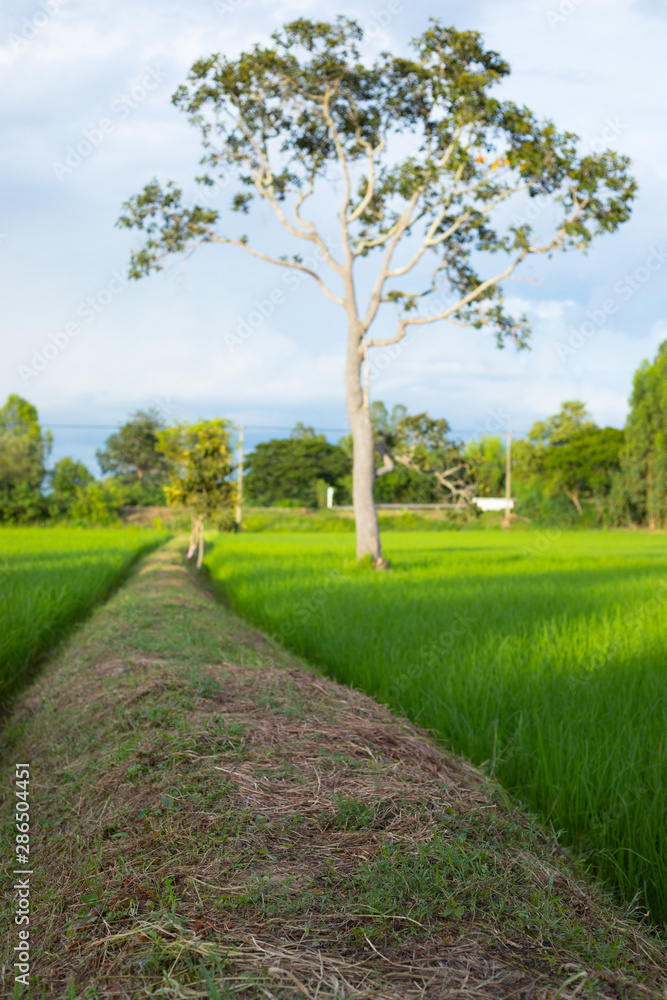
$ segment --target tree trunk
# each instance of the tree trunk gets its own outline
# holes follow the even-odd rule
[[[203,563],[204,549],[204,522],[203,518],[199,518],[199,540],[198,555],[196,567],[198,571],[201,569]]]
[[[346,368],[346,398],[353,439],[353,503],[356,526],[357,560],[370,555],[376,567],[381,568],[388,564],[383,558],[377,514],[374,499],[374,489],[375,471],[373,430],[361,383],[361,359],[359,351],[360,329],[357,323],[350,321]]]
[[[566,495],[573,503],[577,511],[580,516],[582,515],[583,511],[578,495],[576,491],[571,492],[565,489],[564,490]]]
[[[649,530],[656,530],[656,522],[653,483],[653,455],[650,451],[647,458],[647,481],[646,500],[648,524]]]
[[[196,565],[197,570],[200,570],[203,562],[204,548],[204,523],[203,518],[196,514],[192,514],[190,540],[187,556],[188,560],[192,557],[196,551],[198,553]]]
[[[197,548],[197,520],[196,515],[192,514],[191,517],[191,529],[187,557],[188,561],[194,554]]]

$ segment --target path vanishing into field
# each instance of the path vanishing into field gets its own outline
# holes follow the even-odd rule
[[[43,998],[286,998],[411,1000],[415,998],[654,998],[667,996],[666,951],[572,864],[553,838],[465,761],[443,752],[428,736],[363,695],[332,682],[279,648],[216,600],[185,564],[183,542],[177,538],[141,562],[126,585],[82,626],[17,702],[2,735],[5,858],[13,848],[11,781],[16,761],[29,761],[32,771],[31,1000]],[[14,996],[15,897],[9,881],[4,892],[2,996]]]

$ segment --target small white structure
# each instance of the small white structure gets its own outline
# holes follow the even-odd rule
[[[332,510],[333,506],[334,487],[328,486],[327,489],[327,508]]]
[[[504,511],[508,505],[508,501],[503,497],[473,497],[473,503],[483,511]],[[509,499],[509,508],[513,510],[515,503],[515,499]]]

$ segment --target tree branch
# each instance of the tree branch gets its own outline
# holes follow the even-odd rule
[[[380,303],[389,265],[395,248],[403,234],[409,225],[411,216],[418,201],[423,189],[419,189],[413,193],[408,208],[398,220],[394,227],[395,231],[391,239],[382,265],[372,291],[368,309],[363,321],[364,332],[369,327],[375,317]]]
[[[379,478],[394,471],[395,465],[393,458],[385,447],[384,442],[380,439],[377,443],[377,448],[383,463],[381,467],[375,470],[375,477]]]
[[[499,274],[482,282],[459,300],[459,302],[433,317],[421,317],[413,319],[403,319],[399,321],[406,326],[411,325],[422,325],[444,319],[449,319],[450,316],[477,299],[490,287],[506,279],[518,266],[531,251],[527,248],[521,252],[513,263],[509,265],[507,269]]]
[[[345,301],[331,292],[316,272],[311,269],[297,263],[278,259],[262,253],[258,251],[241,241],[223,237],[212,237],[208,242],[215,242],[229,244],[239,246],[258,258],[277,265],[290,268],[304,272],[313,278],[324,293],[333,301],[337,304],[343,306]]]
[[[247,140],[255,150],[258,158],[258,165],[253,170],[253,182],[260,196],[269,202],[276,216],[286,230],[293,236],[316,244],[322,253],[327,264],[338,274],[343,274],[343,267],[332,257],[326,244],[317,231],[313,223],[302,219],[299,214],[300,207],[304,200],[312,193],[314,180],[312,176],[306,193],[299,196],[294,207],[294,213],[297,221],[304,229],[299,228],[291,224],[285,215],[276,196],[274,180],[267,151],[259,146],[254,137],[244,126],[241,119],[238,125]]]
[[[349,244],[349,236],[347,228],[347,214],[350,202],[351,192],[350,178],[344,149],[334,122],[329,110],[331,91],[327,85],[322,105],[322,114],[332,137],[341,169],[344,177],[345,189],[340,215],[341,236],[343,245],[343,250],[348,266],[351,262],[351,256]]]
[[[396,336],[392,338],[380,339],[375,339],[363,342],[366,350],[375,347],[380,347],[389,346],[399,342],[401,340],[406,336],[406,332],[404,327],[400,333]]]
[[[374,148],[369,142],[360,138],[359,141],[367,150],[369,162],[369,174],[368,178],[367,189],[362,199],[359,204],[345,220],[348,225],[357,220],[364,212],[372,200],[375,190],[375,170],[374,157],[383,149],[386,144],[386,139],[382,139],[378,146]]]

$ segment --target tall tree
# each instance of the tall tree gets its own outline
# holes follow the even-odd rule
[[[198,550],[197,569],[201,569],[204,549],[204,533],[206,522],[230,519],[236,496],[236,486],[230,479],[233,470],[229,437],[230,423],[220,418],[191,425],[183,424],[161,430],[157,436],[157,445],[166,460],[169,478],[165,491],[168,504],[186,507],[191,511],[192,524],[188,559]]]
[[[393,471],[396,463],[433,480],[440,501],[454,501],[462,506],[470,504],[476,488],[476,483],[470,463],[464,458],[462,443],[450,439],[450,427],[446,419],[433,419],[426,413],[414,415],[403,413],[388,435],[379,434],[379,449],[385,462],[381,473]]]
[[[478,440],[469,441],[463,451],[463,456],[470,466],[476,485],[476,491],[479,496],[501,497],[505,488],[506,466],[506,447],[499,435],[485,435]]]
[[[63,516],[69,513],[83,491],[94,481],[94,477],[83,463],[66,456],[59,460],[48,475],[50,483],[49,498],[49,509],[51,516]]]
[[[45,503],[40,490],[46,474],[46,462],[52,446],[52,436],[50,432],[43,432],[39,423],[37,408],[21,397],[12,393],[0,411],[0,520],[30,520],[44,513]]]
[[[317,480],[340,489],[341,482],[351,469],[349,459],[342,447],[328,442],[323,434],[316,435],[312,429],[297,425],[290,438],[272,440],[260,443],[246,459],[247,472],[243,480],[247,497],[262,505],[271,505],[287,500],[301,503],[307,506],[317,506]]]
[[[635,374],[629,412],[625,428],[626,444],[621,457],[623,489],[630,503],[634,517],[641,522],[646,522],[650,528],[667,525],[667,340],[660,345],[654,363],[645,361]]]
[[[529,442],[517,442],[515,447],[519,481],[540,478],[542,487],[553,497],[563,492],[575,508],[579,516],[583,513],[582,499],[595,499],[599,504],[610,492],[614,475],[617,473],[624,439],[623,432],[615,428],[599,428],[590,417],[585,404],[578,399],[563,402],[559,412],[543,421],[536,421],[529,432]]]
[[[151,409],[147,411],[137,411],[119,430],[107,439],[105,448],[97,451],[96,456],[102,472],[117,476],[129,483],[136,482],[144,486],[157,485],[164,481],[166,470],[165,456],[157,449],[157,435],[164,426],[156,410]]]
[[[566,441],[552,445],[545,450],[543,457],[544,470],[554,476],[554,484],[560,487],[576,508],[578,515],[582,514],[582,498],[600,500],[609,494],[614,474],[618,472],[621,452],[624,441],[624,432],[611,427],[600,428],[593,425],[574,431]]]
[[[561,250],[585,249],[596,236],[612,232],[628,218],[636,184],[628,175],[628,159],[611,152],[578,156],[576,136],[537,119],[529,109],[494,97],[490,91],[509,74],[509,65],[496,52],[485,49],[477,31],[459,32],[436,21],[411,43],[411,56],[383,53],[373,62],[363,60],[357,46],[364,33],[356,22],[340,16],[333,24],[299,18],[273,34],[270,47],[258,45],[233,60],[219,54],[198,60],[172,99],[200,131],[204,150],[201,184],[214,186],[217,174],[231,172],[239,179],[231,207],[245,214],[255,197],[270,207],[290,237],[313,250],[312,262],[297,254],[276,254],[251,245],[247,237],[218,231],[218,211],[202,205],[184,206],[180,188],[154,180],[124,205],[119,225],[146,231],[145,246],[133,255],[129,274],[136,279],[160,267],[165,255],[185,252],[202,243],[223,243],[309,277],[344,313],[347,327],[346,400],[354,440],[353,485],[358,557],[370,554],[378,566],[384,564],[373,494],[376,469],[369,399],[369,352],[401,341],[413,328],[444,320],[460,326],[490,327],[500,347],[508,339],[525,346],[529,333],[527,319],[507,311],[502,285],[527,259]],[[553,213],[542,212],[535,230],[528,222],[513,225],[508,207],[539,196],[551,199]],[[303,213],[310,198],[324,222],[321,228]],[[361,263],[371,284],[364,304],[358,281]],[[374,327],[394,323],[394,332],[374,336]],[[315,253],[328,271],[331,282],[321,277]],[[337,231],[335,241],[321,235]],[[319,194],[332,181],[327,197]]]
[[[560,412],[544,421],[536,421],[529,432],[529,440],[538,445],[558,445],[566,443],[578,432],[595,428],[595,423],[591,420],[584,402],[577,400],[563,402]]]

